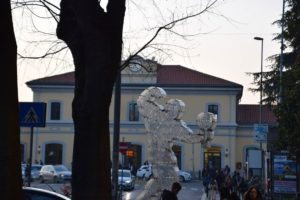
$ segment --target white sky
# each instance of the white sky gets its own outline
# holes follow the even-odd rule
[[[201,32],[206,33],[187,41],[183,41],[176,38],[170,41],[169,35],[162,34],[163,37],[159,38],[158,42],[166,41],[170,43],[186,47],[188,51],[173,51],[172,57],[163,59],[163,64],[178,64],[209,74],[244,85],[242,104],[249,104],[258,103],[259,99],[259,94],[253,94],[247,90],[251,86],[252,78],[245,73],[260,71],[261,42],[253,39],[255,36],[264,37],[264,71],[269,64],[265,58],[281,52],[277,41],[272,41],[274,34],[280,32],[280,28],[270,25],[276,20],[281,19],[282,5],[282,0],[222,0],[213,11],[225,16],[230,20],[214,15],[205,15],[199,19],[190,21],[188,26],[179,27],[177,30],[187,33],[191,32],[196,33]],[[32,92],[25,84],[25,82],[35,79],[62,73],[73,70],[71,58],[67,59],[67,61],[58,59],[50,63],[43,61],[24,61],[18,62],[19,98],[20,101],[32,101]],[[145,11],[139,17],[133,16],[136,8],[131,5],[127,5],[127,12],[124,31],[126,39],[134,37],[134,42],[139,41],[143,44],[143,39],[148,37],[139,36],[141,28],[135,24],[148,25],[143,27],[151,27],[152,20],[149,16],[148,21],[140,21],[143,15],[148,16],[147,6],[138,8]],[[25,33],[23,25],[29,22],[20,21],[20,16],[15,15],[15,27],[19,51],[23,52],[39,54],[40,48],[27,48],[27,44],[23,42],[33,36],[29,33]],[[127,45],[125,51],[129,50],[136,49],[136,44],[130,40],[126,40],[125,44]],[[181,7],[174,3],[182,0],[163,0],[176,5],[172,9],[178,11]],[[161,20],[157,17],[157,13],[151,12],[152,16],[163,24],[168,21],[167,19]],[[205,2],[202,0],[187,0],[184,2]],[[55,22],[53,25],[47,24],[47,27],[51,27],[51,30],[55,30]],[[163,12],[167,12],[170,8],[165,5]],[[141,0],[134,0],[135,3],[144,2]],[[126,30],[138,30],[134,33]]]

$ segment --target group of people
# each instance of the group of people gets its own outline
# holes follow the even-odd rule
[[[254,184],[244,179],[239,173],[235,171],[231,177],[230,169],[227,165],[225,168],[221,170],[207,169],[203,169],[202,173],[203,185],[205,187],[205,191],[209,200],[215,200],[218,193],[219,197],[220,195],[220,200],[259,200],[263,199],[258,187]]]

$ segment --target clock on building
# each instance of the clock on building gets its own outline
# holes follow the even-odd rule
[[[133,63],[135,64],[130,64],[129,67],[132,72],[137,72],[141,70],[141,65],[137,63]]]

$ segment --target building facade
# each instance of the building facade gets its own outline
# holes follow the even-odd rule
[[[167,92],[168,98],[180,99],[185,102],[186,108],[183,119],[194,132],[199,131],[196,122],[196,117],[200,112],[208,111],[217,115],[218,121],[214,139],[210,148],[202,148],[201,144],[194,144],[176,143],[173,149],[177,157],[179,168],[191,172],[197,176],[199,171],[206,167],[220,169],[227,165],[233,170],[241,169],[247,164],[256,171],[260,163],[256,160],[250,159],[250,154],[259,155],[261,147],[266,148],[264,144],[260,145],[254,138],[253,124],[258,123],[259,117],[258,113],[259,105],[240,105],[239,102],[242,96],[243,86],[239,84],[177,65],[162,65],[150,60],[144,60],[140,58],[137,63],[131,65],[122,71],[120,123],[120,141],[129,143],[130,155],[126,156],[124,164],[133,166],[137,168],[147,161],[147,151],[146,146],[147,142],[146,131],[142,120],[139,114],[136,101],[140,93],[149,86],[155,86],[162,87]],[[74,87],[74,72],[33,80],[26,83],[33,90],[33,102],[47,102],[46,128],[34,128],[33,147],[33,160],[40,161],[44,163],[64,164],[70,168],[72,163],[73,136],[74,132],[71,107]],[[24,162],[29,156],[30,130],[26,128],[21,128],[21,137],[22,157]],[[263,122],[276,127],[276,121],[270,110],[265,109]],[[113,133],[114,96],[111,101],[110,116],[111,148]]]

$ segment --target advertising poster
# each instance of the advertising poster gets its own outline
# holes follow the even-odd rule
[[[289,194],[298,192],[297,191],[297,166],[296,162],[292,160],[288,160],[288,159],[287,155],[280,154],[274,155],[273,172],[274,188],[274,192],[277,193],[285,193]]]

